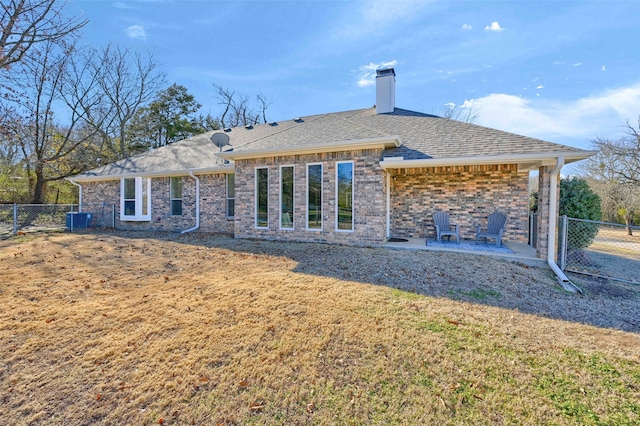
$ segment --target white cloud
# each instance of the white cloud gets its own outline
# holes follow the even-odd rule
[[[459,107],[461,108],[468,109],[473,108],[473,101],[465,100],[461,106]]]
[[[580,62],[575,63],[573,65],[574,67],[578,67],[582,65],[582,63]]]
[[[128,37],[133,38],[137,38],[146,39],[147,35],[145,30],[143,26],[139,25],[133,25],[128,27],[125,31]]]
[[[602,71],[606,71],[606,67],[603,65],[601,69]]]
[[[638,113],[637,107],[640,103],[640,83],[634,86],[611,90],[588,97],[572,100],[545,100],[534,98],[535,100],[507,94],[494,94],[464,102],[473,106],[479,113],[478,124],[529,136],[550,140],[557,138],[582,138],[586,142],[598,136],[615,136],[620,134],[626,121],[637,117]]]
[[[543,85],[539,85],[535,88],[538,89],[542,89],[545,87]]]
[[[394,33],[397,26],[418,18],[420,16],[419,12],[428,6],[430,2],[388,1],[390,0],[370,0],[365,2],[353,2],[355,8],[348,13],[345,13],[343,18],[334,22],[335,26],[331,31],[331,37],[343,44],[346,41],[357,41],[374,36],[380,36],[385,37]]]
[[[392,60],[392,61],[377,63],[371,63],[359,67],[359,71],[357,72],[358,78],[356,85],[360,87],[365,87],[371,85],[375,83],[376,70],[383,68],[393,67],[397,64],[397,60]]]
[[[496,20],[489,25],[485,27],[485,31],[487,31],[500,32],[504,30],[504,28],[500,26],[500,25]]]
[[[473,28],[472,25],[468,24],[463,24],[462,27],[462,29],[467,30],[471,30]]]
[[[134,9],[132,8],[134,7],[129,4],[122,2],[114,2],[112,6],[116,8],[123,9]]]

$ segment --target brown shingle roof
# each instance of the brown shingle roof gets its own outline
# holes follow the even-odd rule
[[[267,124],[254,125],[251,129],[237,127],[226,133],[230,138],[230,145],[223,150],[239,153],[268,150],[290,150],[340,141],[359,140],[373,138],[384,138],[393,135],[399,136],[402,146],[385,150],[383,157],[402,157],[407,160],[542,153],[567,152],[588,153],[580,149],[480,126],[407,110],[396,108],[393,113],[376,114],[375,108],[362,109],[303,117],[302,121],[290,120],[271,125]],[[78,178],[109,176],[115,177],[127,174],[148,174],[184,170],[200,170],[225,166],[225,161],[215,155],[219,150],[210,140],[211,135],[219,131],[205,133],[128,159],[81,174]]]

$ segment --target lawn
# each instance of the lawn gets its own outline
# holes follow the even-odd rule
[[[579,296],[562,292],[549,272],[482,256],[238,240],[207,234],[180,235],[109,232],[105,233],[26,235],[0,241],[0,424],[133,424],[195,425],[274,424],[640,424],[640,330],[631,332],[638,299],[633,289],[614,300],[604,294]],[[604,328],[612,305],[630,313]]]

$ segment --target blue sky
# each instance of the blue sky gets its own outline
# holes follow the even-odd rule
[[[478,124],[587,149],[595,136],[619,137],[627,119],[635,124],[640,114],[640,72],[638,2],[598,1],[377,1],[97,1],[75,1],[69,5],[70,12],[80,8],[90,22],[85,30],[86,43],[97,45],[113,42],[130,47],[153,50],[170,83],[184,84],[203,106],[201,113],[218,114],[220,108],[214,96],[213,82],[251,97],[262,92],[272,103],[267,113],[269,120],[283,120],[306,115],[370,107],[375,103],[374,69],[387,64],[396,68],[396,107],[437,114],[446,104],[471,105],[479,112]]]

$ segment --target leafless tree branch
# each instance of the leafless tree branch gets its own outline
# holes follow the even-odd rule
[[[80,16],[66,16],[64,12],[66,4],[65,0],[8,0],[2,2],[0,9],[1,26],[2,32],[0,38],[0,69],[5,69],[15,63],[22,61],[25,56],[34,46],[47,42],[58,42],[86,25],[89,21]]]

